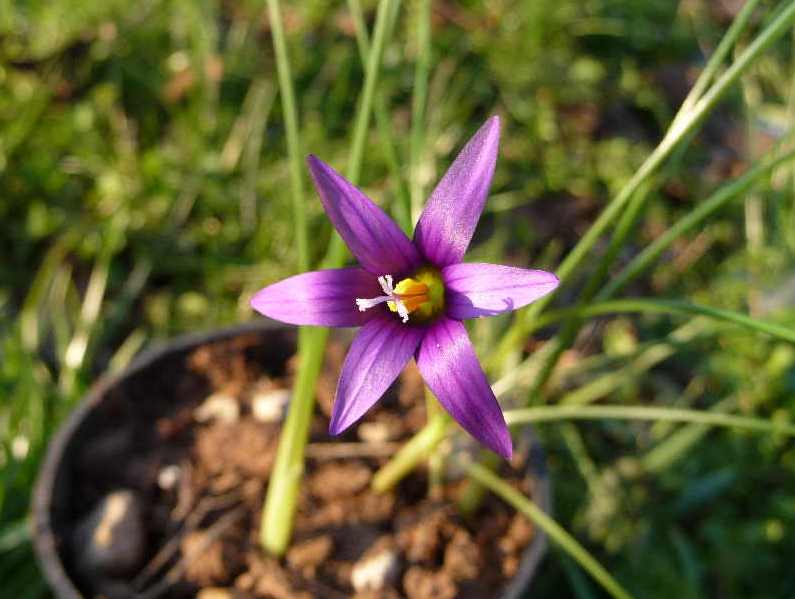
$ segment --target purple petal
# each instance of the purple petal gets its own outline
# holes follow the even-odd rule
[[[326,212],[335,227],[351,251],[365,269],[377,275],[391,274],[396,275],[408,273],[420,265],[421,258],[417,250],[405,234],[389,217],[385,212],[332,168],[311,154],[307,160],[312,177]]]
[[[439,268],[461,261],[472,237],[487,197],[497,158],[500,126],[499,118],[495,116],[487,121],[470,140],[449,168],[433,192],[418,222],[414,237],[415,243],[424,256]]]
[[[337,388],[329,430],[332,435],[339,434],[362,417],[385,392],[415,352],[425,332],[424,328],[405,325],[393,314],[376,313],[378,315],[364,325],[354,340],[345,359]]]
[[[356,298],[369,298],[379,296],[382,292],[375,276],[362,268],[344,268],[309,272],[297,275],[278,282],[259,291],[251,298],[250,305],[258,312],[273,319],[292,324],[337,327],[361,326],[374,316],[375,311],[360,312],[355,302]]]
[[[448,316],[459,320],[493,315],[517,309],[530,303],[553,291],[559,285],[559,280],[554,274],[539,270],[531,270],[507,266],[482,263],[460,263],[445,267],[442,271],[446,292],[446,311]]]
[[[509,460],[512,453],[512,442],[501,409],[481,367],[463,324],[459,321],[443,317],[429,328],[420,346],[417,358],[418,367],[427,385],[444,407],[462,427],[485,446]]]

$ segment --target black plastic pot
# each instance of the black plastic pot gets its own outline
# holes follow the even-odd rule
[[[74,548],[69,541],[74,531],[74,524],[79,514],[85,513],[86,502],[92,499],[82,496],[79,466],[87,447],[116,423],[124,422],[125,408],[116,390],[143,384],[156,373],[174,371],[173,385],[179,384],[179,371],[187,354],[204,344],[232,339],[244,335],[258,335],[262,340],[256,358],[281,369],[295,350],[296,330],[265,319],[252,323],[202,334],[186,335],[143,354],[121,373],[101,379],[81,402],[51,441],[46,458],[34,491],[33,510],[34,544],[39,563],[55,595],[61,599],[78,599],[84,596],[80,590],[87,587],[73,561]],[[528,589],[546,549],[547,542],[544,534],[537,534],[524,555],[519,571],[499,596],[505,599],[517,599]],[[551,508],[550,482],[547,474],[545,457],[539,445],[533,439],[529,470],[536,483],[536,499],[541,508],[548,512]],[[154,419],[158,413],[168,413],[168,406],[158,397],[136,405],[134,409],[150,411]],[[107,463],[109,471],[118,471],[125,464]]]

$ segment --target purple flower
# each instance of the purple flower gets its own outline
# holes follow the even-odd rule
[[[491,264],[462,262],[487,197],[497,158],[500,122],[496,116],[489,119],[463,149],[434,190],[418,222],[412,242],[385,212],[333,169],[312,155],[307,162],[326,213],[361,266],[302,273],[260,290],[250,301],[253,308],[264,315],[290,324],[338,327],[361,326],[342,367],[329,432],[338,435],[361,418],[386,391],[413,356],[428,387],[458,423],[487,447],[509,459],[513,444],[502,413],[479,362],[462,321],[518,309],[556,289],[559,279],[552,273]]]

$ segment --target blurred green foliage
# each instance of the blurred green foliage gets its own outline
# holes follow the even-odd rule
[[[123,366],[151,339],[248,319],[250,292],[295,271],[285,140],[267,18],[260,2],[68,0],[0,1],[0,500],[0,578],[8,597],[41,596],[45,587],[31,560],[25,523],[30,491],[49,435],[97,375]],[[497,0],[490,2],[433,2],[431,71],[422,182],[428,191],[470,132],[490,113],[504,114],[503,144],[491,196],[470,259],[507,261],[551,270],[658,141],[708,54],[730,22],[729,3],[614,0]],[[555,477],[557,517],[589,545],[622,583],[639,597],[793,597],[795,582],[789,558],[795,553],[795,448],[782,440],[692,426],[604,423],[581,426],[583,453],[571,455],[565,428],[542,427]],[[674,318],[621,318],[594,324],[567,355],[548,397],[551,402],[608,374],[615,382],[604,395],[615,402],[723,409],[786,419],[795,411],[795,348],[729,327],[695,321],[686,325]],[[789,166],[714,217],[703,229],[679,241],[655,270],[626,293],[681,297],[795,325],[795,170]],[[624,262],[718,186],[738,174],[792,124],[795,79],[791,40],[766,56],[667,170],[620,261]],[[363,73],[346,4],[312,0],[284,5],[305,149],[342,168]],[[403,163],[407,164],[413,73],[415,4],[406,2],[379,81]],[[362,180],[364,190],[387,207],[396,199],[402,182],[390,174],[382,141],[372,127]],[[533,597],[597,596],[564,560],[549,559]],[[331,230],[313,193],[308,204],[315,262]],[[475,326],[484,350],[508,319]],[[374,4],[364,4],[371,25]]]

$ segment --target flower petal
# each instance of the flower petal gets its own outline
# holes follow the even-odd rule
[[[487,197],[497,158],[500,126],[499,118],[495,116],[487,121],[469,141],[449,168],[433,192],[418,222],[414,236],[415,244],[427,259],[440,268],[461,261],[472,237]]]
[[[311,154],[307,160],[312,177],[326,212],[335,227],[351,251],[365,269],[377,275],[391,274],[396,275],[408,273],[419,266],[421,258],[417,250],[409,239],[387,214],[363,193],[328,165]]]
[[[364,325],[354,340],[345,359],[338,384],[329,431],[333,435],[339,434],[361,418],[386,391],[415,352],[425,332],[424,328],[404,325],[394,315],[380,313]]]
[[[443,317],[429,328],[422,341],[417,358],[418,367],[427,385],[444,407],[463,428],[488,448],[509,459],[512,453],[512,441],[501,410],[494,394],[479,363],[464,326],[460,321]]]
[[[553,274],[545,271],[482,263],[458,263],[446,267],[441,271],[446,293],[445,301],[447,315],[458,320],[494,315],[517,309],[530,303],[553,291],[559,285],[559,279]]]
[[[374,312],[359,312],[355,299],[378,296],[381,292],[376,276],[361,268],[345,268],[309,272],[290,277],[258,291],[250,300],[250,304],[255,310],[268,317],[291,324],[342,327],[361,326],[373,317]]]

